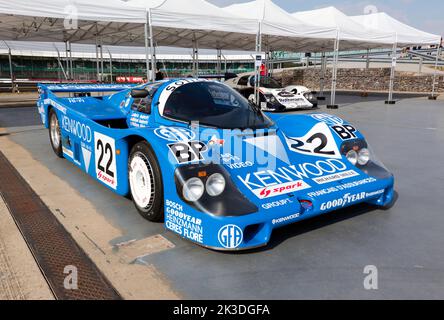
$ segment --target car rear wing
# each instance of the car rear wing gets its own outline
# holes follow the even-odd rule
[[[117,92],[129,89],[135,86],[130,84],[38,84],[39,93],[49,92],[56,93],[80,93],[103,92]]]

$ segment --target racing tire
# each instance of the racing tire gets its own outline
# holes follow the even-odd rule
[[[156,157],[150,145],[145,141],[136,144],[132,149],[128,161],[128,177],[132,201],[141,216],[145,219],[152,222],[160,222],[164,220],[163,197],[163,186],[160,168]]]
[[[49,113],[48,122],[49,120],[49,126],[48,124],[49,132],[49,137],[52,148],[54,152],[59,158],[63,158],[62,141],[61,129],[60,128],[59,122],[56,111],[52,108]]]

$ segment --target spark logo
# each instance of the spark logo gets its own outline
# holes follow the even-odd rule
[[[253,193],[260,199],[264,199],[278,196],[307,189],[312,187],[302,180],[294,181],[287,183],[280,184],[269,187],[252,190]]]

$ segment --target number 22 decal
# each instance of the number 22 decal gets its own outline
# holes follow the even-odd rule
[[[290,150],[299,153],[322,157],[337,158],[341,158],[341,156],[333,136],[328,126],[324,123],[318,123],[303,137],[296,138],[292,137],[286,137],[287,144]]]
[[[111,169],[110,171],[110,166],[112,165],[114,157],[112,148],[110,144],[106,142],[105,148],[102,140],[98,140],[96,148],[100,155],[98,162],[97,168],[101,171],[106,173],[107,174],[112,177],[114,177],[114,173]],[[108,157],[108,161],[106,164],[106,168],[102,167],[102,162],[105,155]]]
[[[98,180],[104,183],[113,189],[117,189],[117,182],[116,159],[115,154],[116,156],[115,140],[108,136],[96,132],[94,133],[95,147],[95,152],[96,176]]]

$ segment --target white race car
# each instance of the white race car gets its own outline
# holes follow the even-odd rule
[[[297,109],[302,109],[315,108],[319,105],[317,99],[314,93],[304,86],[296,86],[294,85],[283,88],[278,81],[270,77],[261,77],[259,91],[261,109],[265,111],[283,111]],[[254,75],[245,75],[232,78],[225,81],[226,84],[238,91],[250,100],[254,100]]]

